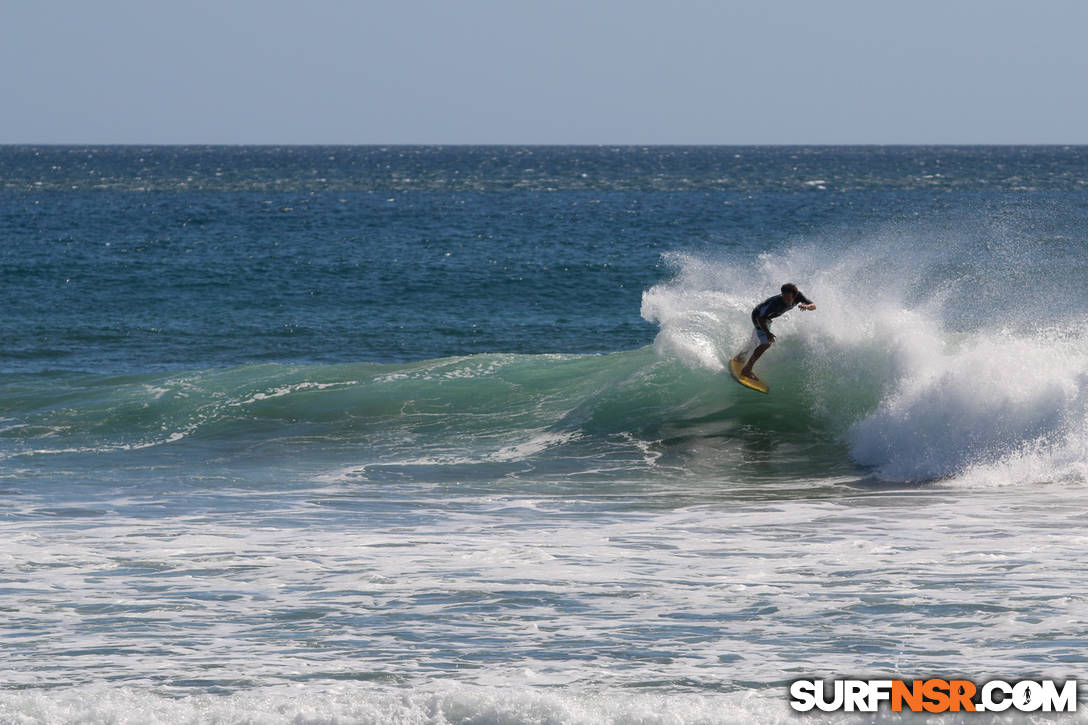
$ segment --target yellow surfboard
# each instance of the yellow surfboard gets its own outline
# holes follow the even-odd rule
[[[744,364],[733,360],[729,360],[729,367],[732,377],[741,385],[765,394],[769,393],[769,386],[761,380],[740,375]]]

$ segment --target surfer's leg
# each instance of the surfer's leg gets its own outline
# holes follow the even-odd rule
[[[755,378],[752,369],[754,364],[771,345],[771,341],[766,332],[757,327],[754,331],[753,336],[753,341],[754,349],[748,359],[741,372],[742,376]]]
[[[747,363],[741,371],[741,375],[745,377],[755,378],[752,368],[755,363],[771,345],[770,343],[765,343],[756,347]]]
[[[759,337],[758,330],[754,330],[749,342],[746,347],[737,354],[733,359],[735,361],[743,364],[754,349],[758,347],[764,341]]]

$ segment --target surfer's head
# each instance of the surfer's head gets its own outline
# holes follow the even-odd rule
[[[781,292],[784,299],[790,304],[792,304],[799,292],[799,291],[796,285],[792,283],[787,283],[782,285]]]

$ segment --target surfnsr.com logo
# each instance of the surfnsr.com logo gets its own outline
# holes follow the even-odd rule
[[[865,680],[843,679],[826,682],[819,680],[798,680],[791,683],[789,689],[791,707],[798,712],[819,711],[876,712],[886,703],[893,712],[907,711],[932,713],[955,712],[1002,712],[1011,709],[1021,712],[1075,712],[1077,703],[1077,681],[1023,680],[1012,682],[993,680],[978,685],[968,680],[934,679],[923,680]]]

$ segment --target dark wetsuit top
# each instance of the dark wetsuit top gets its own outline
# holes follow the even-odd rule
[[[782,294],[776,295],[769,298],[755,307],[752,311],[751,315],[753,323],[757,329],[770,329],[768,328],[760,328],[759,319],[762,318],[768,321],[781,315],[788,311],[798,304],[813,304],[810,300],[798,291],[794,296],[794,305],[787,305]]]

